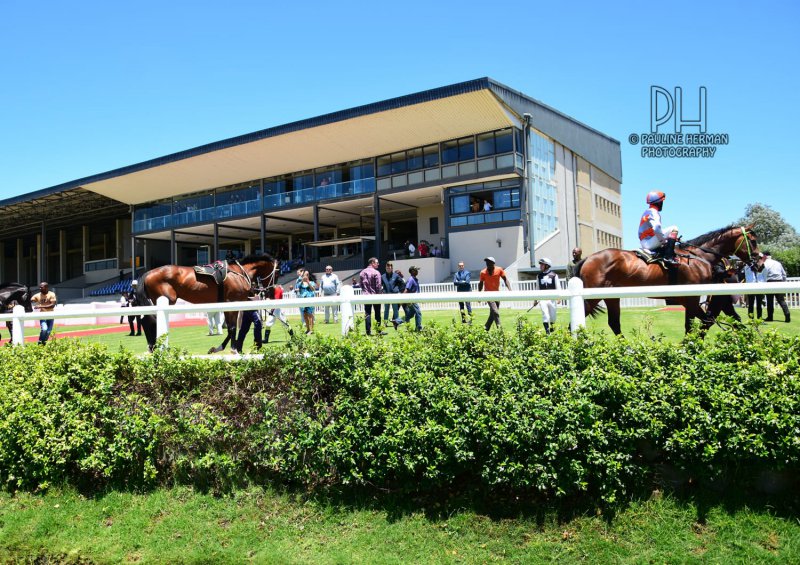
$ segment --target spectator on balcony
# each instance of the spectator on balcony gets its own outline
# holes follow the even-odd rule
[[[419,243],[418,249],[419,257],[424,258],[429,256],[429,247],[427,241],[423,240],[422,239]]]
[[[483,211],[485,212],[489,212],[492,210],[493,206],[487,199],[483,199]]]

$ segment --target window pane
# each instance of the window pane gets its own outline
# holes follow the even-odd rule
[[[405,152],[399,152],[391,155],[391,170],[392,174],[400,173],[405,172],[406,168],[406,157]]]
[[[467,138],[463,138],[459,140],[459,161],[474,159],[475,155],[474,138],[471,136]]]
[[[418,148],[407,151],[407,158],[408,170],[415,170],[419,169],[423,167],[423,155],[422,148]]]
[[[429,218],[429,233],[432,234],[438,234],[439,232],[439,218],[437,217],[433,217]]]
[[[439,165],[439,149],[438,145],[431,145],[423,148],[423,153],[424,167],[427,168],[437,166]]]
[[[377,162],[378,176],[385,176],[391,174],[391,156],[385,155],[378,158]]]
[[[483,157],[495,154],[494,133],[485,133],[477,136],[478,154],[479,157]]]
[[[497,209],[507,208],[511,207],[511,196],[509,190],[500,190],[493,193],[494,204],[494,208]]]
[[[449,141],[442,144],[442,163],[448,163],[458,162],[458,142],[455,140]]]
[[[513,143],[511,130],[505,130],[501,132],[497,132],[495,139],[495,147],[496,153],[505,153],[512,152],[513,148]]]
[[[469,197],[466,195],[460,195],[451,197],[451,214],[461,214],[469,212]]]

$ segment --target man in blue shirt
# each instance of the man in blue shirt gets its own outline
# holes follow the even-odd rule
[[[457,292],[471,292],[471,275],[469,271],[464,269],[464,262],[458,262],[458,268],[453,279],[453,283],[456,288]],[[471,323],[472,319],[472,311],[470,302],[459,302],[459,310],[461,315],[462,323]]]

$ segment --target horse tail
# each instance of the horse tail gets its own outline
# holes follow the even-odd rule
[[[601,314],[605,313],[605,308],[600,306],[600,300],[585,300],[584,303],[585,316],[594,318]]]

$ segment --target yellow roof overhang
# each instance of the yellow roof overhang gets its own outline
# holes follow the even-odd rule
[[[128,204],[137,204],[204,190],[370,157],[519,124],[518,117],[488,88],[342,120],[214,150],[141,170],[85,184],[83,188]]]

